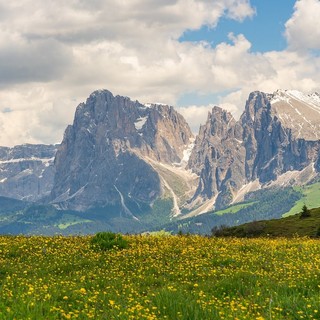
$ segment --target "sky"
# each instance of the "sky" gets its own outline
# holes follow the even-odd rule
[[[12,0],[0,0],[0,146],[10,146],[26,143],[60,143],[66,126],[72,123],[76,107],[96,89],[108,89],[115,95],[124,95],[144,103],[160,102],[172,105],[185,116],[193,131],[197,132],[200,124],[205,122],[208,111],[216,104],[230,111],[237,119],[243,110],[249,93],[256,90],[271,93],[279,89],[295,89],[305,93],[320,92],[320,0],[314,0],[111,0]]]

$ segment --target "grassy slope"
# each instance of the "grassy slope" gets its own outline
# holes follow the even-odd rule
[[[314,184],[306,186],[300,186],[294,187],[295,190],[302,193],[303,197],[299,200],[296,203],[291,209],[290,211],[283,215],[285,217],[296,214],[301,211],[301,207],[305,204],[306,204],[308,208],[313,208],[320,207],[320,196],[319,198],[320,190],[320,182]]]
[[[216,211],[214,212],[213,213],[217,215],[222,215],[228,213],[236,213],[242,209],[246,208],[254,204],[256,202],[247,202],[249,203],[245,203],[237,204],[233,205],[225,209]]]
[[[311,209],[311,217],[301,219],[299,214],[293,215],[285,218],[261,221],[257,221],[233,227],[222,229],[224,230],[219,230],[217,235],[222,236],[250,237],[251,236],[277,236],[290,237],[298,235],[299,236],[315,236],[320,225],[320,208]]]

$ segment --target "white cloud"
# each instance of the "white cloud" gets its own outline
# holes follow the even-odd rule
[[[214,80],[209,67],[212,63],[212,51],[207,44],[179,43],[178,39],[184,31],[199,28],[203,25],[214,27],[222,16],[227,15],[233,19],[242,20],[253,15],[254,11],[247,0],[218,0],[214,1],[200,0],[161,0],[156,1],[142,0],[123,1],[119,0],[65,1],[34,0],[8,1],[0,0],[0,112],[0,125],[3,129],[0,139],[0,145],[9,145],[27,142],[58,142],[62,137],[64,128],[72,119],[76,104],[84,100],[94,89],[107,88],[115,93],[150,102],[159,101],[174,104],[180,95],[191,90],[210,91],[210,82]]]
[[[223,96],[220,100],[211,102],[221,104],[236,116],[240,115],[249,92],[256,90],[272,92],[279,88],[292,88],[305,91],[319,91],[320,76],[320,59],[295,48],[300,46],[298,28],[310,33],[313,18],[307,19],[309,10],[316,12],[318,6],[315,0],[301,0],[296,3],[294,16],[286,23],[286,34],[290,48],[284,52],[251,53],[251,44],[242,34],[229,34],[230,43],[221,43],[212,48],[208,43],[179,42],[178,38],[187,30],[198,29],[204,24],[214,28],[223,15],[240,21],[254,15],[255,11],[247,0],[153,0],[112,1],[108,0],[80,0],[66,1],[32,0],[9,1],[0,0],[0,126],[2,130],[0,137],[0,145],[9,145],[28,142],[59,142],[62,138],[64,129],[72,120],[75,107],[96,89],[105,88],[116,94],[126,95],[142,102],[154,102],[159,101],[175,105],[183,95],[194,92],[200,95],[210,95]],[[207,112],[213,108],[211,104],[207,106],[192,106],[179,109],[190,123],[196,133],[198,125],[206,120]],[[318,48],[317,39],[309,38],[307,48]]]
[[[181,107],[176,110],[183,115],[186,120],[190,125],[191,129],[194,134],[197,134],[199,130],[199,124],[203,124],[207,121],[208,114],[212,109],[214,105],[202,106],[196,106],[192,105],[194,106],[185,107]]]
[[[292,50],[297,50],[320,49],[320,0],[298,0],[295,5],[294,9],[294,13],[292,17],[287,21],[286,26],[286,30],[285,34],[290,48]]]

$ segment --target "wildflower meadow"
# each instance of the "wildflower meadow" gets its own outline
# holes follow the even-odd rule
[[[101,250],[91,245],[91,236],[49,237],[0,236],[0,319],[158,319],[188,319],[192,320],[217,319],[320,319],[320,241],[304,238],[282,239],[244,239],[191,236],[142,236],[123,236],[128,243],[128,247],[121,250],[116,247],[109,250]]]

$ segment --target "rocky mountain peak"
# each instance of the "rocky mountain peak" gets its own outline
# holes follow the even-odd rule
[[[53,162],[58,145],[41,145],[23,144],[11,148],[7,147],[0,147],[0,195],[3,196],[21,200],[36,201],[41,199],[49,195],[53,184],[54,170]]]
[[[194,148],[189,161],[189,167],[201,177],[195,197],[202,197],[203,201],[207,199],[213,199],[217,208],[225,206],[238,197],[240,190],[244,194],[247,187],[254,185],[259,188],[278,181],[283,181],[282,176],[289,172],[293,172],[297,180],[306,182],[314,178],[317,174],[319,159],[320,142],[318,136],[320,120],[320,102],[318,94],[305,95],[297,91],[279,90],[273,94],[269,94],[257,91],[251,93],[246,103],[245,109],[239,121],[235,121],[230,114],[218,108],[212,110],[205,125],[201,126]]]
[[[231,200],[233,192],[244,183],[244,150],[241,139],[242,133],[240,127],[236,125],[236,121],[230,113],[218,107],[214,107],[208,117],[206,124],[200,127],[199,134],[196,139],[194,147],[189,160],[188,167],[201,176],[198,188],[193,198],[193,201],[201,201],[214,198],[217,206],[223,206]]]
[[[253,123],[255,120],[260,119],[262,114],[269,111],[271,107],[269,97],[269,95],[265,93],[258,91],[257,91],[250,93],[250,94],[247,101],[246,102],[245,109],[241,117],[241,122],[244,123],[244,122],[249,123]]]
[[[271,111],[272,115],[278,118],[284,128],[287,128],[295,138],[300,138],[312,141],[317,141],[320,137],[319,133],[320,129],[320,98],[319,93],[305,94],[296,90],[278,90],[271,96],[270,103],[272,107]]]
[[[58,203],[69,208],[83,209],[89,206],[120,206],[124,214],[128,214],[130,203],[134,207],[139,207],[141,202],[151,204],[161,193],[161,185],[159,176],[147,159],[169,164],[180,162],[192,136],[191,130],[183,117],[176,112],[172,107],[164,105],[145,105],[122,96],[115,96],[107,90],[99,90],[91,94],[85,103],[79,105],[76,112],[73,125],[68,127],[65,133],[63,141],[57,153],[55,161],[57,172],[53,189],[51,194],[53,202]]]

